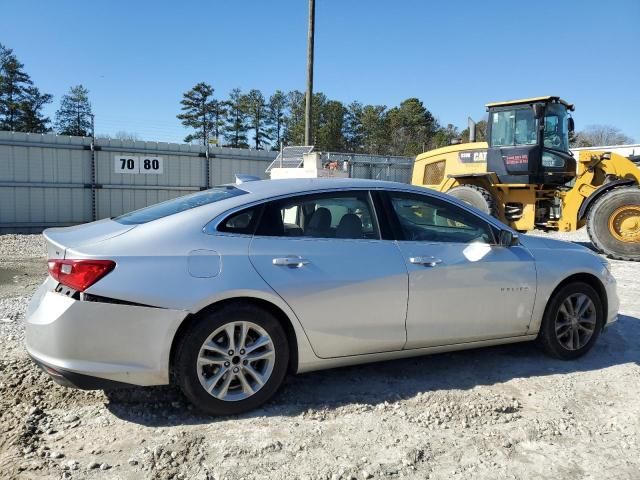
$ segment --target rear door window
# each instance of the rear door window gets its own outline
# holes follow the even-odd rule
[[[270,202],[265,205],[261,220],[255,235],[270,236],[305,237],[320,238],[380,239],[368,193],[364,190],[354,192],[338,192],[327,194],[300,196],[285,200]]]
[[[219,224],[218,231],[230,233],[243,234],[253,234],[255,230],[260,214],[261,208],[256,206],[232,214]]]

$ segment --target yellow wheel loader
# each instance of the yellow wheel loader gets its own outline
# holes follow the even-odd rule
[[[611,258],[640,261],[640,169],[631,160],[611,152],[581,151],[578,159],[569,151],[569,135],[574,126],[570,113],[575,107],[558,97],[548,96],[488,104],[487,142],[474,142],[448,146],[423,153],[417,157],[413,168],[412,183],[450,194],[500,219],[516,230],[524,232],[535,228],[567,232],[586,226],[593,245]]]

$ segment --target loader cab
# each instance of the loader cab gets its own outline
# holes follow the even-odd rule
[[[557,185],[567,183],[576,176],[576,162],[569,149],[569,134],[573,129],[573,121],[569,112],[575,108],[558,97],[551,96],[487,104],[487,110],[489,114],[488,135],[487,170],[495,173],[502,184],[526,184]]]

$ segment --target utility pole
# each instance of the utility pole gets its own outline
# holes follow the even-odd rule
[[[305,117],[305,126],[304,145],[310,145],[312,141],[311,137],[312,127],[312,109],[313,87],[313,71],[314,49],[314,35],[315,13],[315,0],[309,0],[308,34],[307,55],[307,87],[306,94]]]

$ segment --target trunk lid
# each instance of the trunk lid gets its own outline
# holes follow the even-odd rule
[[[137,226],[135,225],[124,225],[109,219],[105,219],[94,222],[70,227],[46,229],[43,234],[47,242],[47,254],[49,259],[64,259],[68,248],[76,249],[86,245],[98,243],[123,234]]]

